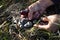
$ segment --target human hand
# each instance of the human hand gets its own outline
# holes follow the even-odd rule
[[[54,23],[56,23],[58,19],[57,20],[58,16],[57,18],[58,15],[49,15],[51,16],[43,17],[42,20],[44,21],[48,21],[48,24],[47,25],[35,24],[34,27],[38,27],[40,29],[44,29],[48,31],[55,32],[58,30],[58,26]]]
[[[38,1],[32,4],[28,7],[29,11],[28,16],[29,20],[32,20],[34,17],[37,18],[41,15],[38,14],[42,14],[48,6],[52,5],[53,4],[51,0],[41,0],[39,1]],[[36,14],[37,14],[37,15],[36,16]]]

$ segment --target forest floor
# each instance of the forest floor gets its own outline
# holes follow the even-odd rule
[[[0,8],[1,12],[0,10],[0,40],[60,40],[60,32],[58,36],[58,34],[49,32],[45,30],[41,30],[37,28],[33,27],[28,29],[15,29],[15,27],[12,28],[13,31],[11,35],[9,29],[10,31],[10,27],[11,23],[12,24],[10,19],[10,23],[8,20],[7,22],[7,18],[10,16],[10,12],[13,10],[17,10],[18,11],[22,9],[24,9],[31,4],[28,5],[28,1],[25,5],[24,3],[22,4],[18,3],[10,5],[8,6],[10,7],[8,7],[2,11],[3,8]],[[55,5],[48,7],[46,11],[46,13],[60,13],[58,10],[60,9],[60,5],[56,6],[58,5]]]

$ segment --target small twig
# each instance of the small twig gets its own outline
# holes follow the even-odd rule
[[[8,21],[4,21],[0,26],[0,28],[4,26],[4,24]]]

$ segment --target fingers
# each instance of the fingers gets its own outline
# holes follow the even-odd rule
[[[28,15],[28,19],[31,20],[32,20],[33,16],[33,12],[29,12]]]
[[[35,27],[41,28],[43,25],[38,24],[34,24],[34,28]]]
[[[40,6],[36,4],[38,3],[34,3],[32,4],[28,7],[29,11],[28,16],[29,20],[33,19],[33,15],[34,17],[33,13],[38,11],[39,10],[41,9],[37,6]]]
[[[40,29],[45,29],[46,31],[49,27],[49,25],[45,25],[35,24],[34,27],[36,27]]]
[[[42,20],[44,21],[41,23],[45,23],[42,25],[40,23],[38,24],[34,24],[34,27],[37,27],[41,29],[46,29],[50,26],[48,25],[49,23],[49,19],[47,17],[43,17]],[[48,22],[46,25],[47,20]]]
[[[34,24],[34,27],[38,27],[38,24]]]
[[[46,22],[47,21],[48,21],[50,20],[46,17],[42,17],[41,19]]]

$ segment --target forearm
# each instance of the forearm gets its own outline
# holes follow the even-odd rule
[[[36,10],[40,8],[41,12],[39,13],[43,13],[43,10],[44,12],[46,8],[54,4],[51,0],[39,0],[36,2],[34,3],[38,5],[36,7],[37,9]]]
[[[40,6],[42,3],[43,6],[47,6],[47,7],[53,4],[55,4],[50,0],[37,0],[40,2]]]
[[[55,4],[60,3],[60,0],[50,0],[51,1]],[[37,0],[40,1],[42,0]],[[49,0],[47,0],[45,0],[47,1]]]
[[[51,0],[39,0],[32,4],[33,6],[31,7],[36,6],[40,5],[40,8],[42,6],[43,8],[43,6],[47,7],[54,4]],[[38,5],[36,5],[36,4],[37,4]]]

